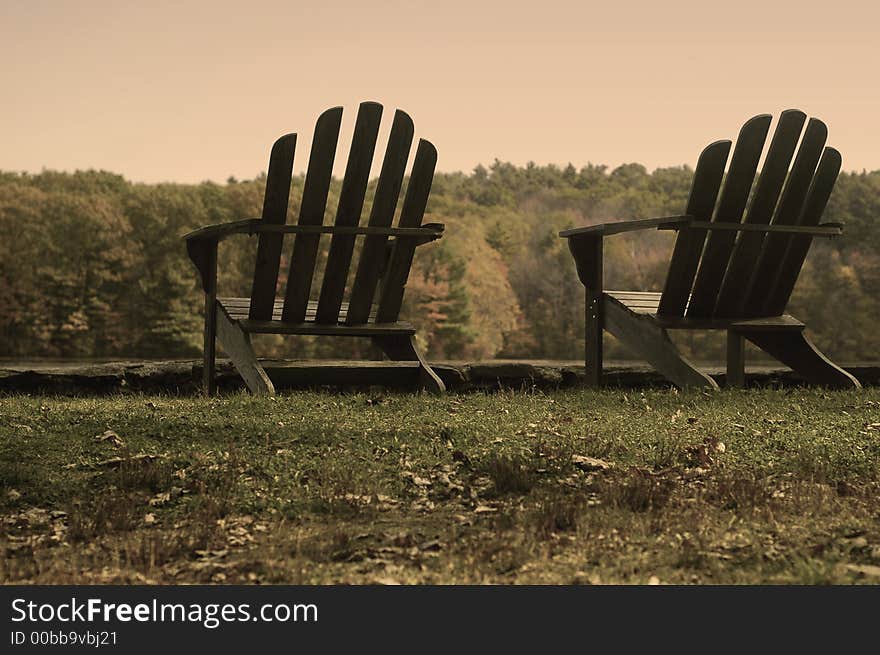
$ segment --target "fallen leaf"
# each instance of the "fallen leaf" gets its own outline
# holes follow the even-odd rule
[[[585,472],[605,471],[613,467],[612,463],[599,459],[575,454],[571,456],[571,461],[576,467]]]
[[[714,456],[717,453],[723,453],[727,450],[725,444],[715,437],[706,437],[701,444],[690,446],[686,448],[686,452],[690,460],[691,465],[707,468],[715,464]]]
[[[219,559],[224,557],[229,553],[228,549],[222,549],[220,550],[196,550],[194,551],[197,556],[204,559],[210,559],[214,558]]]
[[[867,548],[869,544],[867,539],[863,536],[859,536],[846,540],[846,541],[850,548],[858,550],[859,549]]]
[[[166,491],[157,494],[148,501],[148,505],[156,507],[161,506],[170,501],[171,493]]]
[[[870,565],[866,565],[846,564],[845,569],[850,572],[854,573],[862,577],[880,578],[880,566]]]
[[[414,484],[418,486],[431,486],[431,480],[420,476],[410,471],[404,471],[400,476],[410,481]]]
[[[111,467],[117,467],[127,462],[138,462],[151,461],[159,459],[165,459],[167,455],[151,454],[138,454],[128,457],[116,457],[93,463],[83,462],[71,463],[64,466],[66,469],[80,468]]]
[[[96,435],[93,440],[96,442],[109,442],[113,446],[117,448],[124,446],[125,442],[118,434],[111,430],[108,430],[100,435]]]
[[[402,584],[394,578],[386,577],[380,577],[373,580],[374,584],[390,586],[396,586]]]

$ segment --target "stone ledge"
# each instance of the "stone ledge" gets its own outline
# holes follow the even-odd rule
[[[199,392],[202,366],[200,360],[179,361],[128,361],[82,364],[0,363],[0,392],[14,393],[104,394],[130,392],[193,394]],[[478,362],[444,361],[431,364],[451,391],[536,388],[551,389],[584,386],[584,364],[573,361],[524,360],[491,360]],[[264,360],[263,364],[279,390],[323,387],[354,389],[382,386],[394,388],[413,388],[417,370],[413,364],[388,362]],[[608,362],[605,369],[605,383],[612,387],[644,388],[670,386],[666,380],[647,365],[624,362]],[[747,369],[747,383],[756,386],[794,386],[802,382],[790,369],[770,366],[754,366]],[[852,364],[845,367],[867,387],[880,384],[880,363]],[[244,385],[228,360],[219,360],[217,367],[218,387],[222,390],[242,389]],[[703,368],[723,386],[725,377],[723,367],[707,365]]]

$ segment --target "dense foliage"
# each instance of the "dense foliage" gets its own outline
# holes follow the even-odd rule
[[[194,185],[131,183],[113,173],[89,171],[68,174],[48,171],[35,175],[0,172],[0,356],[91,357],[190,357],[200,353],[202,297],[180,236],[194,227],[259,215],[265,179]],[[604,167],[516,166],[498,161],[489,168],[479,167],[471,173],[437,174],[425,221],[446,223],[447,231],[442,241],[419,249],[407,289],[404,314],[419,327],[419,339],[432,358],[581,358],[583,351],[583,292],[564,241],[556,237],[559,229],[603,221],[673,214],[682,212],[693,173],[687,166],[649,171],[634,163],[609,171]],[[842,174],[823,219],[847,223],[843,239],[815,242],[788,310],[807,321],[816,341],[828,354],[848,361],[875,357],[880,344],[874,327],[880,318],[880,233],[872,222],[880,207],[880,173]],[[606,278],[608,288],[661,289],[673,236],[652,231],[611,237],[606,244]],[[257,342],[262,355],[339,357],[367,353],[367,344],[339,340],[266,337]],[[248,295],[256,241],[240,236],[221,245],[221,295]],[[718,358],[721,345],[712,334],[681,335],[682,345],[700,359]],[[295,177],[291,189],[291,212],[297,209],[304,179]],[[335,181],[328,204],[328,218],[336,204],[340,184]],[[281,271],[286,271],[291,244],[287,242]],[[612,342],[609,356],[625,354]]]

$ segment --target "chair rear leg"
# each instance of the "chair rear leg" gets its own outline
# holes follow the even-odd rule
[[[420,388],[435,394],[440,394],[446,391],[444,383],[428,364],[417,347],[414,335],[403,335],[401,336],[381,336],[371,337],[373,343],[393,361],[417,361],[419,365],[419,374],[418,381]]]
[[[601,289],[586,286],[585,293],[585,374],[587,387],[598,388],[602,386],[603,357],[603,303]]]
[[[369,358],[373,361],[383,361],[385,358],[385,354],[381,348],[373,341],[370,346]]]
[[[639,353],[658,371],[680,388],[705,388],[718,390],[718,385],[712,378],[700,371],[684,357],[680,353],[669,337],[667,331],[659,325],[653,316],[646,314],[636,314],[606,295],[603,306],[605,328],[628,348]]]
[[[768,331],[760,332],[751,330],[742,334],[753,343],[779,361],[793,369],[797,373],[813,384],[842,389],[849,388],[861,388],[859,381],[849,373],[829,360],[808,338],[802,330]]]
[[[740,334],[736,333],[732,330],[728,330],[727,335],[727,365],[726,386],[732,388],[745,388],[745,360],[744,337]]]
[[[250,392],[257,396],[275,396],[274,385],[258,362],[248,334],[244,332],[238,324],[230,318],[219,302],[216,306],[216,319],[217,336],[224,351],[230,358],[234,366],[244,380]]]

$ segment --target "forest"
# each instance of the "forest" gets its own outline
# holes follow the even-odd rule
[[[0,172],[0,358],[192,358],[201,353],[203,297],[180,236],[195,227],[259,216],[266,177],[196,185],[134,183],[108,171],[46,172],[35,174]],[[540,358],[574,360],[583,357],[583,293],[560,229],[611,220],[670,215],[683,212],[693,172],[687,165],[647,171],[643,165],[565,167],[496,163],[465,173],[437,173],[424,222],[446,223],[445,237],[418,250],[407,288],[403,317],[417,325],[419,341],[431,359]],[[843,238],[815,241],[787,311],[805,321],[815,342],[829,355],[843,361],[874,360],[880,345],[880,234],[873,217],[880,215],[880,171],[841,174],[823,220],[845,223]],[[661,290],[674,236],[668,232],[648,231],[610,237],[606,243],[606,288]],[[337,358],[369,355],[369,344],[356,340],[266,337],[255,341],[260,356]],[[244,236],[223,242],[220,252],[220,295],[248,295],[257,239]],[[717,333],[687,333],[675,338],[697,361],[720,360],[724,349]],[[291,188],[291,223],[302,191],[303,176],[294,176]],[[325,222],[331,222],[341,184],[333,181]],[[630,355],[610,339],[605,357],[624,359]],[[287,240],[281,268],[286,272],[292,241]]]

